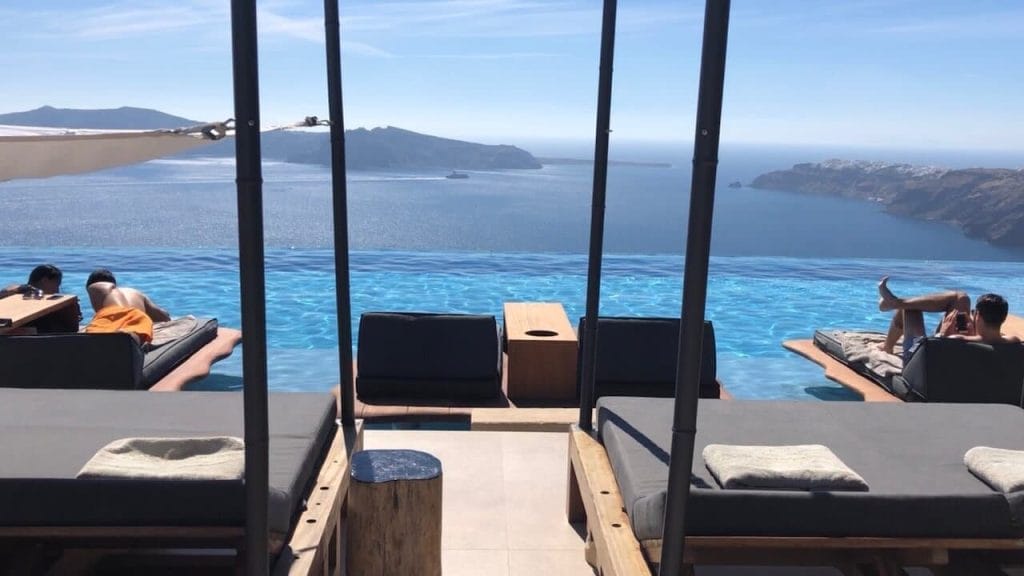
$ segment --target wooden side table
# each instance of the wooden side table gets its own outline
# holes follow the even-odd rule
[[[576,400],[576,372],[578,348],[577,337],[560,303],[530,303],[508,302],[504,304],[504,326],[508,357],[507,394],[511,400]]]
[[[0,334],[9,329],[17,328],[59,309],[77,302],[77,296],[71,295],[52,294],[38,298],[26,298],[21,295],[11,295],[0,299]]]

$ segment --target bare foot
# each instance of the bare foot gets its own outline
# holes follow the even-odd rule
[[[889,277],[885,275],[880,281],[878,285],[878,291],[880,296],[879,301],[879,311],[887,311],[896,309],[899,307],[900,301],[891,291],[888,287],[887,284]]]
[[[884,342],[880,343],[877,343],[876,346],[877,349],[888,354],[892,354],[893,352],[892,348],[886,346]]]

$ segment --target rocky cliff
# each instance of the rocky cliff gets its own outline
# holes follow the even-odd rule
[[[759,176],[750,184],[753,188],[791,191],[826,196],[836,196],[881,202],[890,213],[923,219],[951,223],[961,228],[967,236],[983,239],[995,245],[1024,247],[1024,170],[978,168],[954,170],[933,167],[877,162],[830,160],[822,163],[797,164],[790,169],[772,172]]]

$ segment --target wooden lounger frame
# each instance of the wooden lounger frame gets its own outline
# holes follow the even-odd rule
[[[903,400],[886,391],[876,382],[852,369],[816,346],[812,340],[793,340],[783,342],[783,347],[823,367],[827,378],[838,383],[860,395],[864,401],[873,402],[899,402]]]
[[[271,571],[274,576],[327,575],[341,576],[344,566],[342,554],[343,536],[342,527],[350,476],[351,454],[362,449],[363,435],[362,422],[358,421],[354,427],[338,427],[306,501],[306,506],[296,520],[291,534],[271,533],[268,548],[278,557]],[[31,544],[53,545],[65,551],[65,557],[60,562],[75,566],[75,570],[60,568],[59,573],[84,571],[82,554],[94,563],[113,550],[136,549],[234,549],[236,565],[226,566],[228,571],[243,572],[244,556],[241,552],[245,537],[244,526],[43,526],[39,527],[0,527],[0,546],[7,544],[30,553]],[[206,566],[211,559],[199,556],[193,560]]]
[[[242,340],[242,335],[239,330],[230,328],[218,327],[215,338],[198,350],[149,388],[150,391],[179,391],[185,388],[189,383],[208,376],[213,364],[232,354],[233,350]]]
[[[683,560],[687,567],[704,564],[745,565],[829,565],[837,567],[845,574],[863,574],[865,570],[879,574],[898,574],[901,566],[930,566],[940,570],[950,563],[950,551],[1024,551],[1024,538],[990,539],[930,538],[826,537],[725,537],[687,536]],[[605,449],[591,434],[573,426],[569,434],[567,517],[570,522],[587,522],[587,560],[604,576],[631,576],[652,574],[650,563],[660,560],[662,544],[660,540],[638,541],[635,537]]]

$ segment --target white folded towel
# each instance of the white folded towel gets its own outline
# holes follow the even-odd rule
[[[833,490],[856,491],[868,491],[868,485],[859,475],[847,466],[830,450],[822,445],[764,446],[748,446],[712,444],[705,447],[702,453],[706,466],[723,488],[752,489],[780,489],[826,491]]]
[[[973,447],[964,454],[964,462],[969,471],[996,490],[1006,493],[1020,491],[1024,491],[1024,451],[985,447]]]
[[[204,437],[200,438],[126,438],[111,442],[97,452],[78,473],[77,477],[86,479],[105,478],[176,480],[241,480],[244,475],[244,442],[238,437]]]

